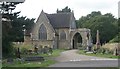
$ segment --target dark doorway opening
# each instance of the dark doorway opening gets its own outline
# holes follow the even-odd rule
[[[78,49],[78,47],[82,47],[82,38],[80,34],[81,33],[76,33],[73,37],[72,44],[73,42],[73,49]]]

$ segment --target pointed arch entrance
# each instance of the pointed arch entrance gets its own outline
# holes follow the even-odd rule
[[[74,34],[72,41],[72,49],[79,49],[77,48],[82,46],[82,38],[81,34],[77,32],[77,33]]]

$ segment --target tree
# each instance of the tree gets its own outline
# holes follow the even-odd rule
[[[12,10],[14,10],[17,4],[18,4],[20,3],[6,2],[0,2],[0,7],[1,5],[0,10],[1,14],[2,12],[2,18],[5,20],[2,20],[2,51],[3,55],[2,53],[3,57],[7,55],[11,55],[13,50],[11,39],[9,37],[11,36],[9,34],[12,27],[11,23],[12,19],[11,17],[13,16]]]
[[[25,29],[29,30],[27,31],[31,30],[32,25],[33,27],[34,21],[36,19],[31,19],[24,17],[19,17],[19,13],[21,12],[18,12],[12,13],[12,9],[13,11],[18,3],[19,4],[20,3],[6,2],[2,2],[1,5],[2,6],[1,9],[2,14],[2,18],[4,18],[4,20],[2,22],[2,49],[3,57],[7,56],[11,57],[9,56],[14,54],[12,53],[13,51],[13,47],[12,42],[13,42],[17,41],[15,42],[22,41],[23,41],[23,36],[24,38],[23,31],[23,25],[26,25]]]
[[[72,9],[68,8],[68,6],[67,6],[61,10],[58,10],[57,8],[57,13],[67,12],[71,12],[71,10]]]
[[[102,15],[100,11],[96,12],[92,12],[92,13],[87,15],[87,16],[82,17],[77,21],[77,25],[79,25],[78,28],[87,28],[91,29],[92,36],[94,44],[95,42],[96,44],[96,31],[99,30],[100,32],[100,37],[101,43],[108,42],[113,38],[116,36],[117,32],[118,26],[116,25],[117,19],[115,19],[113,15],[110,13],[104,14],[106,15]]]
[[[111,40],[109,41],[112,42],[120,42],[120,19],[119,17],[118,21],[117,21],[113,24],[118,28],[117,32],[118,30],[118,34]]]
[[[13,39],[10,41],[17,42],[23,42],[24,40],[24,39],[23,25],[25,25],[25,28],[24,29],[26,29],[28,33],[29,30],[30,32],[33,26],[34,22],[35,19],[31,19],[21,16],[23,17],[18,17],[14,18],[12,22],[11,21],[12,27],[12,28],[10,32],[10,35],[13,35],[9,38]]]

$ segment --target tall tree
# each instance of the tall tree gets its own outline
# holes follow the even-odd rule
[[[113,24],[118,28],[117,32],[118,30],[118,34],[111,40],[109,41],[112,42],[118,42],[119,44],[120,40],[120,19],[119,17],[118,21],[117,21]]]
[[[116,33],[117,35],[117,30],[118,28],[115,23],[116,23],[117,19],[115,19],[113,15],[110,13],[109,13],[102,15],[100,11],[96,12],[91,12],[93,13],[86,15],[88,16],[81,17],[77,22],[78,26],[79,24],[78,29],[79,27],[82,28],[87,28],[91,29],[93,41],[95,44],[96,40],[96,31],[99,30],[100,32],[100,39],[102,43],[106,41],[106,42],[110,41],[114,36],[115,38]]]
[[[7,55],[8,57],[8,55],[12,55],[13,53],[12,54],[13,49],[12,42],[17,41],[23,41],[24,34],[23,33],[23,25],[26,25],[25,29],[28,31],[31,30],[32,25],[33,27],[34,21],[36,19],[31,19],[24,17],[19,17],[19,13],[21,12],[18,12],[12,13],[12,9],[13,11],[18,3],[14,3],[10,2],[11,3],[7,2],[3,2],[2,4],[1,2],[1,7],[2,5],[1,9],[3,21],[2,22],[2,47],[3,57]]]
[[[12,10],[14,10],[17,4],[18,4],[20,3],[6,2],[0,2],[0,7],[1,5],[0,10],[1,14],[2,12],[2,20],[3,18],[2,23],[2,51],[3,55],[2,53],[3,56],[7,55],[11,55],[11,54],[13,50],[13,48],[11,44],[12,43],[10,37],[9,39],[10,35],[11,34],[9,34],[12,27],[11,22],[13,21],[12,18],[13,15]]]
[[[61,10],[58,10],[57,8],[57,13],[67,12],[71,12],[71,10],[72,9],[68,8],[68,6],[67,6]]]

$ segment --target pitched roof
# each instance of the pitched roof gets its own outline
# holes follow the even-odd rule
[[[54,29],[55,28],[62,28],[65,27],[63,28],[70,27],[71,13],[63,13],[51,14],[47,14],[46,12],[46,15],[48,18],[50,22]]]

